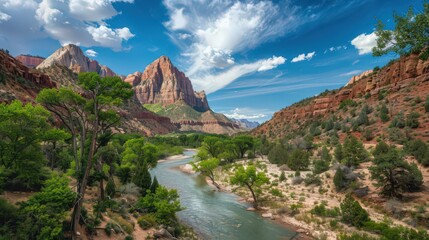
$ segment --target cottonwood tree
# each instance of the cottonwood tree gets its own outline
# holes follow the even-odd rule
[[[108,77],[102,78],[96,73],[90,72],[88,73],[80,73],[78,77],[79,84],[83,91],[82,96],[69,89],[45,89],[40,92],[36,100],[55,115],[62,123],[72,136],[73,153],[76,165],[76,172],[78,181],[77,188],[78,195],[73,213],[73,222],[72,229],[74,237],[76,236],[82,205],[89,176],[92,167],[95,154],[102,145],[99,141],[100,133],[102,134],[104,129],[109,128],[105,118],[106,114],[112,114],[115,106],[122,104],[124,100],[128,99],[132,96],[133,92],[130,85],[124,82],[118,77]],[[109,121],[112,125],[118,121]]]
[[[220,162],[220,160],[216,158],[209,158],[211,159],[203,160],[198,162],[192,163],[193,169],[197,172],[198,172],[207,177],[211,180],[214,186],[218,189],[220,189],[219,183],[218,185],[215,180],[214,170],[219,166]]]
[[[429,58],[429,34],[428,36],[429,28],[429,3],[424,3],[422,12],[416,14],[411,6],[406,15],[402,16],[394,13],[395,28],[392,30],[386,30],[384,25],[380,20],[376,26],[377,44],[373,49],[373,56],[381,56],[391,52],[401,55],[412,53],[419,53],[421,59],[426,60]]]
[[[40,144],[51,127],[48,123],[48,118],[51,114],[40,106],[34,106],[30,104],[23,105],[20,101],[15,101],[10,104],[0,104],[0,175],[6,179],[7,185],[12,185],[16,187],[27,189],[36,189],[40,187],[45,179],[48,177],[47,172],[42,169],[46,163]]]
[[[242,167],[244,166],[239,166],[235,171],[233,176],[232,176],[230,180],[232,184],[238,185],[243,187],[247,187],[250,192],[251,192],[254,202],[254,207],[258,209],[258,201],[255,190],[265,184],[269,184],[269,179],[265,174],[264,172],[257,172],[255,166],[249,166],[246,168]]]

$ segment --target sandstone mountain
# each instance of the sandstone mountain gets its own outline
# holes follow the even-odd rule
[[[101,77],[110,76],[116,76],[116,74],[109,68],[105,66],[101,65],[95,60],[90,59],[84,55],[83,51],[77,46],[72,44],[70,44],[60,48],[51,55],[41,63],[37,67],[37,69],[41,69],[49,67],[56,65],[64,66],[70,69],[75,73],[86,72],[97,72]]]
[[[427,140],[429,139],[429,101],[429,61],[421,61],[416,53],[393,61],[380,69],[376,67],[373,72],[369,72],[357,77],[353,77],[346,86],[339,89],[322,93],[318,96],[305,99],[275,113],[272,119],[251,132],[256,135],[264,135],[272,139],[283,138],[295,133],[302,132],[321,139],[338,135],[340,139],[350,132],[366,141],[373,141],[380,139],[401,143],[401,138],[412,136]],[[381,114],[385,114],[383,122],[381,118]]]
[[[214,113],[210,108],[204,91],[198,92],[194,91],[191,81],[185,75],[174,66],[168,57],[162,56],[146,67],[143,73],[137,72],[129,75],[124,80],[132,85],[135,91],[135,95],[139,102],[146,108],[153,112],[170,118],[181,131],[199,131],[211,133],[227,134],[231,134],[241,130],[239,126],[231,121],[222,114]]]
[[[165,56],[162,56],[146,67],[144,73],[137,72],[126,77],[125,81],[131,84],[135,88],[136,96],[142,104],[159,104],[166,106],[177,102],[182,101],[196,110],[202,112],[209,110],[209,106],[204,91],[200,92],[196,92],[194,91],[190,80],[172,64],[169,58]]]

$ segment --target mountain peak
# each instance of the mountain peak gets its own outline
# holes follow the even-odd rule
[[[124,81],[131,83],[135,88],[137,99],[143,104],[156,104],[169,105],[177,102],[182,101],[196,110],[203,112],[210,109],[204,92],[199,93],[195,92],[189,79],[186,75],[175,67],[167,56],[161,56],[145,68],[147,69],[140,75],[135,73],[128,76]]]
[[[54,65],[61,65],[66,67],[77,73],[84,72],[96,72],[103,77],[108,76],[116,76],[116,74],[109,68],[100,64],[95,60],[90,59],[87,57],[79,46],[73,44],[69,44],[60,48],[38,65],[36,69],[41,69],[50,67]]]

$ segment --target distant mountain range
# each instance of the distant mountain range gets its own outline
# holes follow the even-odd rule
[[[233,122],[240,126],[241,128],[249,130],[253,129],[259,126],[261,124],[258,122],[254,121],[250,121],[246,119],[238,119],[230,118]]]

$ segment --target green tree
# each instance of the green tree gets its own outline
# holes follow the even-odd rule
[[[356,166],[361,162],[362,162],[366,161],[368,157],[365,149],[362,143],[355,136],[351,135],[350,135],[348,136],[347,136],[344,142],[343,149],[344,158],[343,159],[344,163],[349,167]]]
[[[361,227],[365,224],[363,223],[370,221],[369,215],[352,196],[351,194],[347,194],[344,200],[341,202],[340,207],[342,215],[342,221],[347,224],[349,224],[356,227]]]
[[[148,189],[149,191],[152,184],[152,179],[148,168],[148,164],[144,161],[139,163],[138,163],[135,169],[135,173],[132,178],[132,182],[141,189],[140,190],[141,195],[145,196]]]
[[[106,188],[106,192],[107,196],[110,196],[108,197],[113,198],[115,196],[116,192],[116,187],[114,182],[112,178],[111,178],[107,181]]]
[[[40,144],[43,140],[45,135],[50,129],[48,122],[49,112],[42,107],[29,104],[23,105],[20,101],[15,101],[10,104],[0,104],[0,173],[5,179],[7,187],[23,189],[36,189],[40,188],[43,182],[48,176],[44,167],[46,163]]]
[[[269,151],[268,156],[268,160],[272,163],[280,165],[283,164],[287,164],[289,155],[287,150],[285,146],[284,145],[279,143],[280,144],[277,144]]]
[[[341,144],[339,143],[338,143],[335,149],[334,154],[337,161],[341,162],[343,160],[344,156],[343,148]]]
[[[257,172],[255,166],[249,166],[245,169],[243,166],[239,166],[235,171],[233,176],[232,176],[230,180],[232,184],[238,185],[243,187],[247,187],[250,192],[251,192],[254,202],[254,207],[258,209],[258,200],[255,192],[256,188],[258,188],[265,184],[269,183],[269,178],[266,176],[264,172]]]
[[[422,174],[416,167],[409,164],[404,160],[401,152],[393,146],[386,147],[387,144],[380,142],[374,152],[374,165],[369,168],[372,179],[376,180],[375,186],[381,187],[381,194],[388,197],[401,197],[403,192],[415,191],[419,189],[423,182]]]
[[[68,89],[45,89],[40,92],[36,100],[55,115],[62,123],[72,136],[73,154],[75,159],[76,173],[78,176],[78,183],[77,187],[79,196],[76,200],[77,202],[74,207],[72,231],[75,236],[80,218],[82,205],[89,176],[93,166],[93,160],[99,148],[106,142],[100,141],[105,133],[110,127],[119,122],[119,115],[114,111],[114,107],[122,104],[124,100],[131,98],[133,91],[131,86],[118,77],[107,77],[101,78],[97,73],[91,72],[79,73],[78,82],[84,91],[83,97]]]
[[[172,226],[176,221],[176,216],[175,214],[183,209],[180,205],[179,196],[177,193],[177,190],[173,189],[169,190],[163,186],[159,186],[154,193],[150,192],[145,196],[139,199],[136,204],[136,208],[154,214],[159,224],[166,224]]]
[[[235,145],[237,149],[238,157],[239,159],[244,158],[246,151],[250,149],[253,149],[253,143],[254,145],[253,139],[251,136],[245,135],[240,135],[233,138],[232,141]]]
[[[155,176],[152,182],[152,184],[150,188],[150,191],[153,193],[155,193],[157,188],[159,187],[159,184],[156,176]]]
[[[386,30],[384,25],[380,20],[377,25],[375,33],[377,37],[377,45],[373,49],[373,56],[381,56],[391,52],[401,55],[412,53],[419,53],[422,60],[427,60],[429,56],[429,34],[428,36],[429,28],[428,22],[429,20],[429,3],[424,3],[422,12],[416,14],[411,6],[409,10],[405,16],[394,14],[395,27],[394,30]]]
[[[19,212],[22,218],[17,228],[17,239],[63,239],[63,223],[66,219],[70,208],[72,208],[76,195],[68,186],[68,179],[64,177],[55,176],[47,181],[41,192],[34,194],[27,202],[21,203]]]
[[[222,142],[220,138],[215,136],[206,136],[203,141],[201,147],[212,157],[216,158],[222,151]]]
[[[288,161],[288,165],[290,169],[295,171],[298,170],[304,170],[308,169],[308,166],[310,162],[309,157],[310,156],[309,153],[303,150],[296,148],[298,149],[294,149],[290,155]]]
[[[380,112],[380,118],[383,123],[388,122],[390,119],[389,115],[389,111],[385,104],[384,103],[381,105]]]
[[[409,114],[408,113],[407,118],[405,124],[405,126],[413,128],[418,128],[419,126],[419,122],[418,120],[420,115],[418,113],[414,112],[413,112]]]
[[[346,173],[344,169],[340,167],[338,167],[335,173],[333,180],[335,186],[337,191],[342,191],[346,189],[349,185],[349,181],[346,177]]]
[[[192,163],[193,169],[197,172],[198,172],[207,177],[211,180],[214,186],[218,189],[220,189],[220,188],[219,184],[216,183],[215,178],[214,170],[218,167],[220,163],[219,159],[215,158],[209,158],[211,159],[203,160],[198,162]]]

